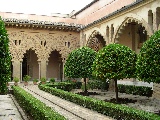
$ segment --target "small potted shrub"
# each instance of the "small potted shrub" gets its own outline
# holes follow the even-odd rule
[[[50,83],[54,84],[55,80],[55,78],[50,78]]]
[[[45,84],[46,83],[46,79],[47,78],[43,77],[40,79],[42,84]]]
[[[24,83],[24,85],[27,86],[28,85],[28,81],[32,78],[28,75],[26,75],[23,77]]]
[[[38,79],[33,79],[33,84],[36,85],[37,85]]]
[[[13,79],[15,87],[16,85],[17,87],[19,80],[19,78],[15,77]]]

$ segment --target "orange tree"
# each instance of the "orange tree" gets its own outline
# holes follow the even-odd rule
[[[0,94],[5,94],[7,92],[7,88],[6,84],[10,79],[11,71],[10,67],[11,61],[11,57],[9,51],[9,41],[6,29],[5,28],[4,22],[2,20],[0,16]]]
[[[113,79],[115,82],[116,100],[118,103],[118,93],[117,80],[119,80],[125,78],[134,78],[135,76],[135,70],[136,72],[135,66],[136,60],[136,56],[135,52],[130,49],[129,47],[118,44],[109,44],[109,45],[103,48],[97,53],[96,58],[94,62],[92,67],[93,71],[93,77],[94,75],[97,79],[104,80],[109,79],[109,80]]]
[[[93,61],[95,60],[96,53],[93,49],[86,47],[83,47],[79,48],[71,52],[68,57],[66,61],[65,68],[65,75],[70,78],[84,78],[85,86],[85,94],[87,94],[86,83],[86,78],[88,78],[92,77],[92,70],[91,66],[93,65]]]
[[[148,83],[152,82],[156,83],[160,83],[160,31],[158,31],[154,33],[150,38],[150,39],[145,42],[142,47],[139,54],[138,53],[138,58],[136,64],[136,71],[138,79]]]

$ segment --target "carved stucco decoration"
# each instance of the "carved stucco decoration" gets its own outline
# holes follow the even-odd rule
[[[102,34],[100,32],[95,30],[96,31],[93,31],[89,38],[87,42],[87,46],[95,50],[96,51],[97,51],[103,47],[102,43],[100,43],[102,42],[97,39],[99,38],[96,38],[96,35],[98,35],[102,36],[103,39],[104,40],[105,40],[104,35],[103,37]]]
[[[14,60],[18,60],[22,61],[23,55],[26,51],[27,49],[28,51],[31,47],[34,51],[33,46],[34,48],[34,43],[32,42],[34,42],[33,38],[32,38],[27,34],[20,32],[11,32],[13,33],[9,33],[9,41],[10,39],[9,44],[9,46],[12,57],[13,62]],[[35,51],[37,55],[37,51],[35,49]],[[28,43],[30,44],[26,44],[26,42]],[[19,42],[20,41],[22,42]]]
[[[78,37],[77,37],[73,35],[65,35],[61,34],[56,37],[54,35],[46,34],[42,34],[38,33],[33,35],[31,33],[31,35],[26,33],[20,32],[13,32],[9,33],[9,39],[10,41],[9,46],[11,53],[12,57],[12,61],[17,60],[21,62],[24,56],[23,54],[27,52],[25,51],[30,49],[34,50],[37,55],[39,61],[43,60],[48,61],[49,55],[52,51],[57,50],[61,55],[61,56],[63,59],[66,58],[71,51],[79,47],[79,41]],[[67,41],[67,43],[70,42],[70,44],[69,46],[65,46],[65,42]],[[15,44],[15,40],[17,41]],[[20,44],[19,42],[20,39]]]
[[[47,54],[47,55],[49,59],[49,55],[51,52],[55,50],[59,51],[59,52],[61,55],[62,59],[67,58],[68,54],[75,49],[80,47],[80,45],[79,38],[73,35],[67,34],[69,35],[65,35],[61,34],[59,36],[55,37],[53,36],[55,35],[51,35],[48,37],[50,37],[49,41],[50,39],[49,49],[48,47],[48,52],[49,54]]]
[[[127,17],[122,23],[121,25],[117,27],[115,33],[113,37],[114,42],[118,42],[118,38],[120,37],[121,31],[121,29],[122,31],[127,24],[128,26],[128,23],[135,22],[138,24],[143,25],[141,26],[146,28],[145,29],[147,32],[148,36],[151,36],[153,33],[152,29],[150,27],[146,21],[142,19],[143,20],[139,20],[135,18],[131,17]]]

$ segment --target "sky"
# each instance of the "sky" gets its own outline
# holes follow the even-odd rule
[[[1,0],[0,7],[0,12],[5,12],[20,13],[29,14],[46,15],[51,15],[51,13],[55,13],[68,14],[72,12],[74,10],[78,11],[79,10],[86,6],[88,4],[92,2],[94,0]]]

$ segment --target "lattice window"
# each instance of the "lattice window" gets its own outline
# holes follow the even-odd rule
[[[15,45],[17,45],[17,40],[14,40]]]

